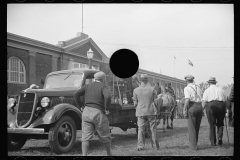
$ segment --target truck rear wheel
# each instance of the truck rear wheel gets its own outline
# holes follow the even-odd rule
[[[8,151],[14,151],[19,150],[23,147],[27,140],[26,138],[17,137],[13,137],[9,135],[8,136]]]
[[[76,137],[76,125],[74,121],[71,117],[67,116],[63,116],[56,124],[50,127],[49,136],[48,135],[49,143],[49,144],[51,151],[57,154],[65,153],[71,150],[75,143]]]

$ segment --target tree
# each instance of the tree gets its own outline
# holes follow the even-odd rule
[[[209,86],[207,82],[202,82],[199,84],[199,88],[200,86],[202,97],[204,92]]]
[[[223,86],[222,89],[225,90],[233,85],[233,82],[232,84],[228,84]]]

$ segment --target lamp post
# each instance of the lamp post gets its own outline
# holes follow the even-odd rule
[[[87,56],[89,60],[89,69],[92,69],[92,59],[94,55],[94,53],[91,49],[91,47],[87,52]]]

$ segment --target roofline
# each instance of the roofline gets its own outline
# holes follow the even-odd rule
[[[171,81],[177,81],[183,83],[187,83],[185,81],[177,78],[172,77],[165,75],[150,71],[142,69],[141,70],[139,67],[138,72],[143,72],[148,74],[149,75],[159,77],[159,76],[163,78],[168,79]]]
[[[31,45],[43,48],[50,50],[57,51],[57,52],[61,52],[62,48],[62,47],[55,45],[40,41],[25,37],[11,33],[7,32],[7,39],[20,42]]]
[[[89,38],[82,39],[82,40],[67,46],[63,47],[62,48],[66,51],[68,51],[76,47],[82,46],[83,45],[89,42],[90,42],[101,55],[102,57],[107,58],[108,58],[104,53],[97,45],[93,40],[92,38],[88,37]]]

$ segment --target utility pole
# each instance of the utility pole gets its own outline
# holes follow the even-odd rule
[[[82,34],[83,32],[83,2],[82,4]]]

